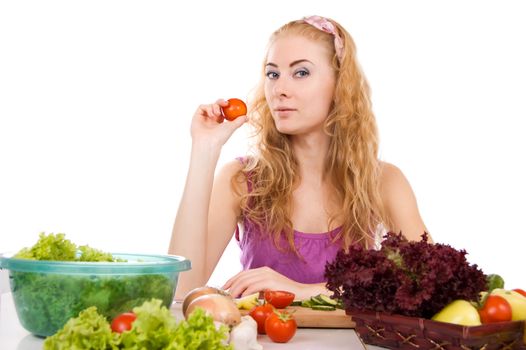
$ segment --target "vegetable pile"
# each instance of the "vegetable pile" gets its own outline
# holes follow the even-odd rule
[[[228,334],[228,328],[222,325],[217,329],[212,318],[206,315],[204,310],[196,309],[186,320],[178,323],[167,308],[161,305],[161,301],[156,299],[146,302],[142,305],[133,309],[136,318],[131,325],[131,329],[121,333],[113,332],[106,318],[97,312],[96,307],[91,307],[80,312],[79,316],[71,319],[54,335],[46,339],[44,343],[44,350],[74,349],[99,350],[122,350],[143,349],[156,350],[164,349],[168,350],[227,349],[232,349],[232,346],[226,345]]]
[[[21,323],[32,333],[43,336],[47,336],[54,333],[65,324],[67,320],[78,315],[80,311],[90,306],[96,306],[99,313],[107,317],[113,317],[122,312],[133,308],[152,298],[161,299],[166,306],[170,305],[173,297],[175,281],[162,274],[120,275],[99,275],[46,273],[11,271],[10,275],[13,294]],[[47,234],[41,233],[39,241],[32,248],[25,248],[16,254],[14,258],[38,260],[114,262],[123,260],[114,259],[112,255],[86,246],[79,247],[65,238],[64,234]]]
[[[285,343],[291,340],[295,335],[297,328],[297,324],[292,312],[285,310],[288,306],[294,304],[295,294],[287,291],[277,290],[265,290],[263,294],[265,302],[261,305],[258,298],[259,292],[249,295],[237,300],[237,307],[241,310],[249,310],[249,316],[257,323],[257,334],[266,334],[274,342],[281,343]]]
[[[429,318],[452,301],[459,299],[477,302],[480,292],[487,289],[486,275],[475,265],[471,265],[466,261],[466,250],[456,250],[449,245],[427,243],[427,234],[422,234],[422,240],[417,242],[409,242],[401,234],[389,233],[385,237],[380,250],[366,250],[358,244],[351,245],[348,252],[341,250],[333,262],[326,265],[325,275],[328,281],[327,288],[333,292],[333,298],[341,298],[346,309],[367,310],[418,317]]]
[[[257,341],[257,326],[256,321],[249,316],[242,316],[236,304],[230,295],[226,291],[214,287],[202,286],[194,289],[187,293],[183,301],[182,310],[186,319],[190,319],[194,313],[202,310],[213,319],[216,324],[221,324],[228,327],[231,330],[229,340],[230,345],[237,350],[262,350],[263,348]],[[205,347],[202,349],[210,349]]]

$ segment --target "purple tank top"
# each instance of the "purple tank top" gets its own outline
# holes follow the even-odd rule
[[[305,233],[294,230],[294,240],[295,246],[301,257],[299,257],[288,248],[288,243],[284,237],[281,238],[281,247],[286,248],[283,250],[278,250],[274,243],[272,238],[259,231],[257,225],[244,218],[243,223],[243,233],[239,243],[241,250],[241,262],[244,270],[267,266],[293,280],[302,283],[318,283],[327,282],[324,276],[325,268],[325,263],[333,261],[338,251],[341,247],[341,241],[332,242],[332,238],[342,229],[338,228],[329,232],[321,233]],[[238,238],[238,232],[236,232],[236,238]]]
[[[337,240],[333,244],[332,240],[342,228],[337,228],[329,232],[319,233],[306,233],[294,230],[294,244],[300,256],[291,251],[285,237],[281,237],[280,247],[285,248],[279,251],[271,237],[263,232],[250,220],[243,218],[243,233],[240,241],[239,236],[239,227],[236,231],[235,235],[241,249],[241,263],[244,270],[267,266],[293,280],[302,283],[319,283],[326,282],[324,275],[326,262],[332,262],[341,246],[341,240]],[[250,178],[247,184],[249,192],[252,188]],[[236,158],[243,163],[247,161],[243,158]]]

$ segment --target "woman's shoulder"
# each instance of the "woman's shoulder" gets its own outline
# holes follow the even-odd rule
[[[244,169],[246,165],[241,157],[229,161],[223,164],[218,173],[218,177],[225,180],[230,180],[234,177],[238,175]]]
[[[419,240],[422,232],[427,231],[419,213],[416,198],[409,182],[401,170],[397,167],[388,163],[382,163],[381,167],[380,182],[380,193],[385,209],[390,221],[390,230],[396,232],[403,232],[405,237],[411,240]]]
[[[386,202],[390,202],[392,200],[397,201],[397,199],[406,197],[408,195],[412,195],[412,190],[408,181],[401,169],[391,163],[380,161],[379,183],[380,187],[380,193],[385,203]]]
[[[254,159],[252,157],[248,156],[240,156],[225,163],[220,170],[221,173],[224,173],[230,177],[234,176],[239,173],[245,171],[249,168],[252,163]]]
[[[221,168],[217,176],[219,181],[224,185],[230,183],[238,194],[247,192],[247,177],[244,171],[246,169],[249,159],[248,157],[238,157],[225,163]]]
[[[381,185],[394,185],[398,184],[402,181],[406,181],[403,173],[400,168],[399,168],[393,164],[383,161],[379,161],[379,180]]]

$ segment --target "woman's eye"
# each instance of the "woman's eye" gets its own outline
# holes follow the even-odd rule
[[[279,76],[279,74],[275,72],[270,71],[266,73],[266,76],[270,79],[277,79]]]
[[[295,72],[295,76],[302,77],[308,76],[310,74],[308,70],[302,69],[303,70],[299,70]]]

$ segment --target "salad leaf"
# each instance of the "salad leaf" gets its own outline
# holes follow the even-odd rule
[[[65,238],[65,234],[61,233],[55,234],[52,233],[47,236],[43,231],[39,235],[39,239],[36,244],[29,248],[24,248],[14,256],[16,258],[38,260],[69,261],[76,261],[76,245]]]
[[[81,312],[77,318],[70,319],[65,326],[54,335],[46,339],[44,343],[44,350],[72,349],[131,350],[143,349],[154,350],[199,350],[204,349],[233,350],[233,347],[227,344],[228,334],[228,328],[223,324],[217,329],[212,318],[201,309],[196,309],[186,321],[177,322],[168,309],[162,305],[160,300],[152,299],[133,309],[137,317],[133,323],[131,330],[121,333],[112,333],[109,322],[97,312],[95,307],[91,307]]]
[[[71,319],[54,335],[45,339],[43,350],[56,350],[69,349],[74,350],[78,349],[89,350],[111,350],[118,349],[117,345],[119,340],[117,334],[113,333],[109,324],[104,317],[97,313],[96,307],[89,307],[79,313],[78,317]]]
[[[229,349],[233,350],[232,346],[227,344],[228,336],[228,326],[221,324],[218,330],[212,318],[213,317],[206,315],[204,310],[200,308],[196,308],[189,317],[187,321],[181,322],[175,331],[174,338],[167,350],[189,350],[212,349],[225,350]]]
[[[429,318],[452,301],[458,299],[477,301],[480,292],[487,289],[486,275],[475,265],[471,265],[466,261],[466,250],[457,250],[448,245],[427,243],[427,234],[422,235],[422,240],[417,242],[409,242],[401,234],[387,233],[379,251],[363,249],[359,244],[350,245],[348,252],[341,250],[333,262],[326,265],[325,274],[328,280],[327,288],[333,292],[335,298],[342,298],[346,309],[368,310],[412,316]]]
[[[106,253],[100,250],[92,248],[86,245],[78,247],[76,244],[65,238],[65,234],[61,233],[55,234],[51,233],[47,235],[43,232],[40,232],[38,242],[30,248],[23,248],[14,256],[15,258],[37,260],[60,261],[74,261],[97,262],[107,262],[126,261],[124,260],[114,258],[110,253]]]
[[[121,333],[121,349],[166,349],[172,340],[174,332],[177,326],[175,319],[167,308],[161,305],[161,300],[153,300],[143,303],[141,307],[136,307],[132,310],[137,316],[130,331]]]
[[[100,250],[85,245],[78,247],[80,254],[77,260],[79,261],[92,262],[115,262],[119,261],[121,262],[126,261],[121,259],[115,258],[109,253],[104,252]]]

